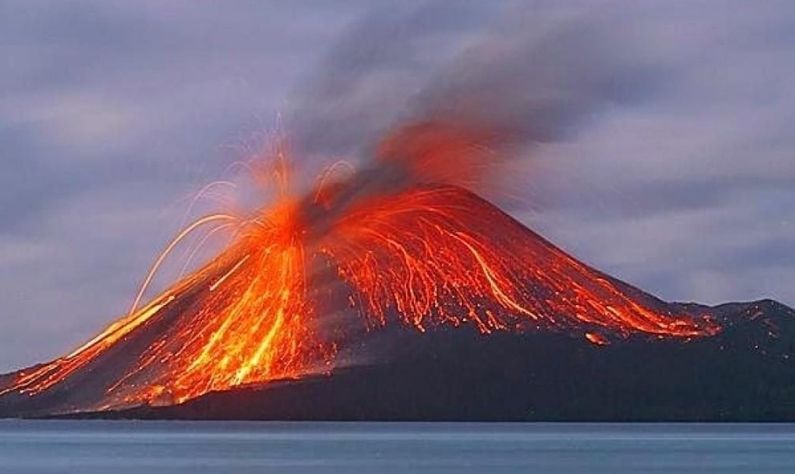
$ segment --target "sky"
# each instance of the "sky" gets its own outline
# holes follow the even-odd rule
[[[527,140],[504,192],[486,192],[518,219],[585,262],[667,300],[707,303],[770,298],[795,306],[795,50],[795,7],[789,1],[507,1],[503,2],[161,1],[0,1],[0,373],[45,360],[72,350],[127,310],[152,260],[181,226],[192,197],[206,183],[223,178],[232,162],[249,158],[277,132],[296,137],[298,160],[317,161],[363,154],[374,137],[397,118],[456,103],[474,88],[487,98],[494,119],[518,122]]]

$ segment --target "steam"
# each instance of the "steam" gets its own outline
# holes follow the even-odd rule
[[[328,56],[314,81],[302,89],[293,116],[299,150],[308,157],[328,152],[337,157],[353,158],[367,166],[381,167],[385,162],[390,164],[384,172],[393,176],[401,171],[391,165],[402,162],[413,180],[442,181],[478,190],[500,175],[504,163],[532,158],[534,145],[566,140],[610,107],[631,103],[650,95],[660,84],[662,75],[631,50],[639,40],[621,21],[608,15],[585,12],[539,17],[510,10],[489,28],[477,27],[476,10],[462,12],[438,4],[401,14],[374,13],[353,27]],[[431,8],[435,17],[449,19],[439,28],[426,20]]]

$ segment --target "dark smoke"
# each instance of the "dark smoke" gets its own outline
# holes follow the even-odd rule
[[[472,187],[494,175],[506,160],[532,157],[532,145],[566,140],[609,107],[626,104],[645,98],[661,84],[662,71],[656,70],[632,50],[639,40],[629,27],[611,15],[588,13],[535,17],[533,12],[508,10],[499,21],[484,20],[484,13],[475,9],[461,10],[455,6],[435,4],[406,12],[374,12],[357,24],[332,50],[313,81],[300,91],[290,126],[295,135],[299,156],[346,158],[368,163],[375,157],[381,160],[431,163],[431,178],[449,179],[438,170],[449,170],[463,177],[452,182]],[[452,148],[439,151],[438,141],[452,139]],[[394,166],[385,171],[394,174]]]
[[[482,10],[461,7],[449,8],[436,4],[419,8],[396,7],[375,9],[357,22],[332,47],[307,82],[294,93],[289,132],[297,137],[296,141],[302,153],[309,155],[349,155],[358,151],[366,144],[374,142],[404,111],[410,98],[422,89],[447,56],[453,55],[459,44],[476,31],[482,29]]]

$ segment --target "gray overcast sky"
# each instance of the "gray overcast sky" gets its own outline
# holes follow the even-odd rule
[[[75,347],[127,309],[152,258],[178,228],[191,196],[203,184],[220,177],[229,163],[245,157],[277,123],[278,114],[303,113],[305,130],[334,128],[311,144],[337,154],[367,126],[385,120],[457,54],[489,31],[489,26],[510,17],[514,29],[536,31],[566,15],[609,17],[608,23],[632,33],[633,41],[606,42],[614,51],[648,66],[653,75],[634,77],[628,99],[581,111],[587,117],[571,132],[535,147],[520,182],[511,185],[510,213],[582,260],[663,298],[709,303],[770,297],[795,305],[795,8],[789,1],[573,2],[529,1],[403,5],[367,2],[0,1],[0,372],[54,357]]]

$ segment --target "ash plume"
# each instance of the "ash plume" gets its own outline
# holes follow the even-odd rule
[[[335,46],[312,81],[299,91],[290,121],[299,155],[312,157],[353,156],[366,167],[383,160],[417,163],[434,170],[446,170],[435,179],[479,191],[500,173],[500,164],[531,158],[533,145],[566,140],[609,107],[639,101],[658,90],[665,72],[645,62],[631,47],[638,42],[637,34],[613,15],[593,12],[561,13],[553,16],[509,9],[489,27],[482,28],[484,12],[472,8],[462,11],[449,4],[434,4],[400,13],[377,11],[352,27],[348,34]],[[450,142],[451,137],[456,144],[453,150],[438,150],[435,141]],[[441,26],[426,20],[431,9],[435,18],[447,18]],[[384,171],[395,175],[393,166]]]

